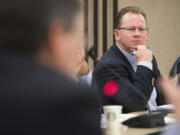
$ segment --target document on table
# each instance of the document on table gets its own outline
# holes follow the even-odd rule
[[[168,105],[157,106],[157,109],[155,110],[162,110],[164,109],[168,110],[172,110],[172,112],[175,108],[176,107],[172,104],[166,104]]]

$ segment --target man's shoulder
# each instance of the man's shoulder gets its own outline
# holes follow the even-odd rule
[[[1,83],[2,81],[3,83],[1,86],[1,90],[5,92],[8,100],[9,97],[20,98],[24,103],[25,99],[28,99],[30,103],[31,102],[40,101],[51,101],[60,103],[64,104],[65,103],[73,103],[70,101],[74,101],[73,104],[80,105],[78,102],[83,101],[83,103],[92,102],[93,100],[92,104],[96,105],[98,103],[97,98],[97,94],[95,89],[92,89],[87,86],[82,86],[77,83],[72,79],[71,79],[62,73],[56,71],[50,68],[45,67],[41,65],[29,62],[24,64],[21,60],[21,63],[17,62],[18,64],[13,66],[12,68],[9,68],[5,65],[3,65],[7,67],[5,71],[4,69],[4,74],[1,74],[0,79]],[[2,79],[6,77],[6,80]]]
[[[70,95],[76,92],[75,91],[74,89],[78,89],[76,91],[80,93],[85,93],[82,91],[86,91],[83,89],[87,89],[89,88],[80,87],[74,80],[69,78],[65,75],[49,67],[45,67],[44,65],[38,64],[33,60],[28,58],[16,57],[11,57],[7,60],[0,60],[0,64],[3,64],[4,66],[0,68],[0,70],[4,73],[1,73],[0,80],[3,84],[1,86],[7,89],[13,89],[17,92],[21,93],[25,90],[30,95],[35,95],[39,93],[41,93],[45,95],[49,93],[53,93],[60,96],[64,94],[68,94]]]
[[[68,77],[64,74],[50,69],[44,68],[42,68],[37,70],[31,73],[33,74],[32,76],[32,78],[30,74],[30,78],[32,86],[38,89],[38,87],[42,89],[43,90],[48,90],[50,92],[55,93],[60,95],[64,95],[65,96],[66,94],[70,96],[71,95],[76,95],[76,93],[80,94],[78,93],[86,94],[84,93],[90,91],[88,85],[86,88],[86,85],[81,86],[72,78]],[[35,79],[32,79],[33,78]]]
[[[109,66],[114,68],[117,67],[117,68],[123,64],[124,63],[123,59],[121,59],[120,55],[116,53],[120,53],[115,51],[118,51],[116,47],[115,46],[114,44],[109,50],[107,50],[101,58],[99,62],[96,64],[95,69],[95,70],[99,70],[100,68],[100,70],[106,66]]]
[[[115,48],[115,45],[112,45],[103,55],[101,58],[101,62],[103,60],[108,60],[106,59],[110,58],[117,56],[115,54],[115,50],[114,52]]]

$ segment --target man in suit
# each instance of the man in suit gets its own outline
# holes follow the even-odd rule
[[[158,86],[157,81],[160,76],[160,73],[155,59],[152,54],[151,50],[146,48],[145,44],[148,39],[148,26],[146,16],[144,12],[140,8],[136,7],[126,7],[121,10],[117,15],[115,19],[114,30],[114,34],[116,42],[102,57],[95,67],[94,73],[94,77],[97,84],[99,88],[102,98],[103,105],[123,105],[123,111],[126,112],[138,111],[147,109],[156,109],[157,105],[164,104],[164,100],[162,95],[159,90]]]
[[[77,72],[82,61],[82,59],[77,59],[78,49],[82,49],[84,37],[82,4],[80,0],[13,0],[15,1],[0,0],[0,14],[1,18],[0,27],[0,105],[0,134],[37,135],[73,135],[97,135],[101,134],[100,130],[99,107],[97,93],[95,90],[87,88],[84,86],[81,87],[71,79]]]

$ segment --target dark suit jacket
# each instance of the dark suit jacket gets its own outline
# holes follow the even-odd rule
[[[128,112],[144,110],[146,109],[147,102],[149,99],[151,95],[153,88],[152,81],[154,77],[155,81],[155,84],[157,92],[157,104],[159,105],[164,104],[164,100],[162,94],[161,94],[157,85],[157,81],[160,76],[160,73],[157,66],[155,59],[153,61],[153,71],[152,71],[146,67],[138,65],[136,73],[134,71],[132,67],[127,59],[122,53],[116,45],[113,45],[102,57],[95,67],[95,69],[93,75],[94,79],[96,82],[100,91],[102,98],[103,105],[123,105],[123,112]],[[118,90],[115,94],[111,96],[107,96],[104,92],[104,87],[106,83],[111,80],[113,80],[117,82],[118,86]]]
[[[27,55],[17,51],[12,50],[4,51],[0,50],[0,134],[29,135],[99,135],[101,134],[100,130],[99,107],[97,96],[97,91],[89,88],[79,86],[71,80],[65,77],[64,75],[36,63],[32,58]]]

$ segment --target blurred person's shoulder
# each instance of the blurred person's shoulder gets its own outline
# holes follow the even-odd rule
[[[59,100],[63,99],[63,101],[65,97],[72,98],[70,99],[76,98],[82,96],[82,99],[94,98],[96,95],[96,91],[93,89],[89,88],[85,86],[81,86],[71,79],[67,77],[63,74],[43,65],[39,64],[30,57],[26,55],[18,53],[12,54],[14,53],[5,53],[3,56],[1,53],[0,61],[0,65],[4,65],[0,67],[1,74],[0,79],[1,83],[0,87],[5,91],[12,94],[16,95],[19,93],[25,97],[27,96],[29,97],[34,96],[33,99],[36,98],[42,97],[51,99],[49,98],[51,97],[55,99],[56,98]],[[87,97],[85,96],[88,95]]]

